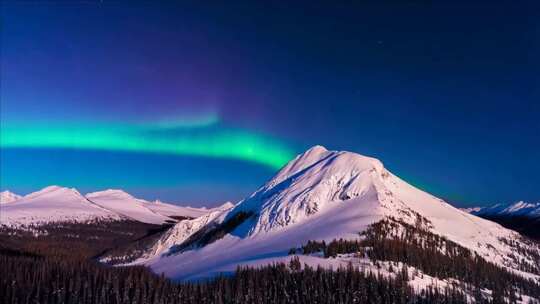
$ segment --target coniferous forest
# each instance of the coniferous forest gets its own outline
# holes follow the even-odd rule
[[[394,276],[386,276],[370,271],[365,272],[351,266],[334,269],[313,268],[302,264],[298,258],[293,258],[290,263],[269,265],[262,268],[238,268],[235,274],[197,282],[175,282],[155,274],[143,267],[109,267],[95,261],[96,253],[106,251],[119,242],[119,238],[122,234],[132,241],[159,235],[167,227],[142,226],[132,229],[130,224],[95,223],[89,226],[72,225],[51,226],[36,235],[21,233],[14,235],[12,231],[1,230],[0,261],[0,303],[466,303],[468,298],[461,287],[444,288],[429,287],[419,293],[408,284],[410,278],[406,271],[396,271]],[[540,295],[540,286],[518,277],[474,256],[465,249],[442,238],[411,226],[405,226],[407,232],[399,239],[391,238],[395,222],[388,220],[373,225],[363,233],[362,241],[335,240],[328,243],[313,241],[298,249],[290,250],[295,254],[309,254],[321,251],[329,258],[345,253],[353,253],[373,260],[398,261],[415,267],[427,274],[443,278],[457,278],[471,285],[467,293],[475,295],[477,303],[489,303],[518,302],[520,293],[536,296]],[[480,288],[492,288],[496,291],[491,298],[481,296]],[[448,249],[446,254],[441,254],[435,249],[443,245]],[[104,231],[115,227],[114,233],[110,235]],[[422,244],[412,243],[406,240],[421,240]],[[518,290],[512,290],[507,286],[517,286]]]
[[[492,290],[492,302],[514,302],[518,300],[517,294],[526,294],[536,298],[540,297],[540,286],[533,280],[524,278],[485,260],[467,249],[441,236],[434,234],[419,226],[411,225],[393,218],[388,218],[372,225],[365,231],[360,234],[361,240],[348,240],[340,239],[329,242],[309,241],[300,248],[292,248],[288,253],[293,254],[306,254],[321,253],[326,258],[336,257],[340,254],[355,254],[360,257],[368,257],[372,262],[384,261],[400,262],[418,269],[431,276],[443,279],[456,279],[469,285],[461,286],[475,296],[475,301],[479,302],[488,301],[480,290],[485,289]],[[530,265],[524,261],[520,261],[519,267],[535,273],[539,273],[540,257],[534,255],[535,265]]]
[[[3,303],[241,303],[465,303],[464,295],[452,290],[441,291],[430,289],[416,296],[403,277],[389,279],[370,273],[366,274],[350,268],[335,271],[307,267],[302,270],[292,270],[288,265],[276,264],[259,269],[239,268],[234,276],[217,278],[206,282],[184,283],[175,283],[151,273],[143,267],[132,267],[110,268],[86,261],[47,257],[4,251],[0,256],[0,264],[3,274],[0,280],[0,298]]]

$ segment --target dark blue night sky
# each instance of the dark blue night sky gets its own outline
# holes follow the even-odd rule
[[[120,187],[142,198],[210,205],[243,198],[271,176],[286,159],[317,143],[335,150],[349,150],[381,159],[389,170],[422,189],[462,206],[521,200],[540,201],[540,5],[533,2],[428,4],[423,2],[374,4],[345,2],[341,4],[313,1],[289,3],[217,3],[201,1],[157,5],[149,2],[63,1],[28,3],[7,1],[2,3],[1,60],[1,188],[25,194],[51,184],[75,187],[83,192]],[[110,142],[127,130],[137,133],[142,142],[125,151]],[[85,140],[68,138],[65,132],[77,129]],[[35,137],[22,137],[21,124]],[[158,125],[163,128],[158,132],[148,127]]]

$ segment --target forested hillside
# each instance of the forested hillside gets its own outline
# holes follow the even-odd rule
[[[169,228],[171,224],[158,225],[142,223],[135,221],[96,221],[89,223],[53,223],[45,225],[27,226],[24,230],[0,226],[0,248],[17,250],[45,256],[66,257],[84,259],[91,258],[111,249],[131,244],[138,240],[158,234]]]
[[[131,267],[109,268],[86,261],[37,256],[30,254],[3,251],[0,255],[0,267],[3,272],[0,282],[0,302],[5,303],[158,303],[307,303],[465,303],[465,296],[454,290],[439,291],[431,288],[417,296],[407,284],[407,279],[403,277],[391,279],[371,273],[364,273],[350,267],[336,271],[306,267],[302,270],[293,270],[285,264],[277,264],[258,269],[239,268],[233,277],[221,277],[205,282],[176,284],[165,278],[156,276],[143,267]]]
[[[2,272],[0,279],[0,303],[204,303],[419,303],[463,303],[466,296],[455,290],[444,290],[429,288],[419,295],[407,284],[407,277],[388,278],[374,273],[365,273],[351,267],[334,271],[321,268],[315,269],[308,266],[297,265],[300,261],[294,260],[289,265],[277,264],[258,269],[239,268],[233,276],[226,277],[220,276],[209,281],[176,283],[166,278],[154,274],[144,267],[108,267],[96,262],[94,256],[115,246],[124,246],[158,234],[168,227],[163,227],[132,222],[109,222],[92,225],[76,224],[60,224],[41,227],[26,232],[3,229],[0,234],[0,268]]]
[[[439,236],[431,234],[422,229],[390,219],[372,225],[357,241],[336,240],[328,243],[313,241],[300,248],[292,249],[290,254],[314,254],[320,252],[328,258],[350,253],[360,256],[365,256],[375,262],[380,261],[403,262],[433,276],[455,278],[467,283],[446,287],[428,286],[421,291],[415,290],[409,283],[412,278],[406,269],[395,268],[392,275],[359,269],[351,264],[337,269],[315,268],[302,264],[298,258],[293,258],[289,264],[279,263],[258,268],[239,267],[232,276],[219,276],[208,281],[190,282],[174,282],[162,276],[155,275],[143,266],[126,267],[108,267],[93,261],[92,256],[113,246],[120,235],[129,235],[132,241],[158,234],[167,227],[133,226],[130,233],[122,229],[129,226],[99,226],[92,228],[75,225],[48,227],[35,235],[25,234],[8,235],[4,230],[1,237],[3,241],[0,251],[0,267],[2,274],[0,281],[0,303],[233,303],[464,303],[471,300],[471,294],[478,303],[513,303],[522,300],[522,294],[539,297],[540,287],[533,282],[512,274],[474,255],[466,249]],[[491,297],[487,297],[481,292],[486,289],[495,290]],[[68,232],[67,227],[71,229],[78,227],[78,236]],[[392,237],[397,228],[401,229],[401,238]],[[438,250],[442,247],[446,248],[445,255]],[[111,234],[106,232],[113,228],[117,229]]]
[[[540,298],[540,285],[532,279],[527,279],[513,272],[487,261],[482,257],[459,245],[443,237],[436,235],[421,227],[408,224],[393,218],[389,218],[371,225],[366,231],[359,233],[359,240],[347,240],[341,239],[328,242],[310,241],[300,248],[292,248],[289,254],[321,254],[327,258],[334,258],[340,255],[353,254],[358,258],[367,258],[375,263],[382,261],[400,262],[404,265],[409,265],[431,276],[442,279],[459,280],[461,289],[474,296],[477,302],[492,300],[494,302],[515,302],[524,294],[536,298]],[[524,271],[540,274],[540,257],[533,251],[523,253],[528,255],[536,262],[532,264],[520,261],[519,267]],[[481,290],[489,290],[493,292],[488,296]],[[408,272],[403,269],[404,276],[408,276]],[[512,241],[504,240],[513,246]],[[522,250],[517,246],[515,250]]]

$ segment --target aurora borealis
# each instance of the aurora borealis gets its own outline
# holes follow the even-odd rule
[[[102,125],[98,123],[88,124],[64,124],[60,125],[48,124],[26,124],[4,125],[0,131],[0,144],[2,148],[30,148],[87,149],[117,151],[126,151],[214,157],[221,158],[234,158],[261,164],[277,170],[295,155],[291,150],[276,140],[265,137],[252,132],[230,129],[202,127],[195,131],[192,123],[188,126],[184,123],[178,122],[165,126],[160,124],[147,126],[141,125]]]
[[[421,188],[464,206],[521,200],[538,201],[540,131],[539,53],[537,4],[419,3],[327,3],[318,1],[209,3],[187,1],[166,3],[106,1],[2,2],[0,114],[0,188],[23,194],[51,184],[74,187],[83,192],[119,187],[142,198],[209,206],[243,198],[271,177],[285,162],[316,143],[337,150],[349,150],[381,159],[388,169]]]

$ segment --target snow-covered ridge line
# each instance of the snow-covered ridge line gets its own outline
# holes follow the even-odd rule
[[[122,262],[122,265],[126,265],[142,263],[148,260],[159,256],[163,254],[169,254],[176,249],[174,248],[180,245],[191,236],[203,227],[215,219],[234,206],[228,202],[213,209],[208,213],[197,218],[185,220],[181,221],[167,231],[149,248],[136,257],[133,261],[127,262]],[[104,263],[108,263],[118,257],[105,255],[99,259]]]
[[[132,220],[152,224],[174,223],[181,219],[197,218],[210,212],[215,209],[185,207],[164,203],[160,201],[152,202],[136,198],[124,191],[111,189],[82,195],[76,189],[57,186],[49,186],[25,196],[16,195],[6,191],[2,192],[2,205],[0,215],[0,225],[16,228],[20,227],[42,225],[55,222],[79,222],[83,223],[98,220]]]
[[[21,198],[23,196],[18,195],[7,190],[5,191],[0,192],[0,204],[4,204],[13,202]]]
[[[211,277],[223,271],[232,271],[239,265],[262,265],[286,259],[290,248],[301,245],[310,240],[325,241],[355,238],[370,225],[385,218],[392,217],[414,226],[421,217],[430,220],[429,231],[456,243],[501,266],[520,271],[515,258],[533,263],[530,256],[517,252],[506,240],[514,240],[525,249],[538,250],[522,242],[519,234],[490,221],[480,218],[458,209],[430,194],[416,188],[389,172],[379,160],[346,151],[330,151],[320,146],[315,146],[292,160],[270,180],[251,195],[240,202],[233,208],[207,223],[209,227],[226,223],[241,212],[253,215],[232,227],[227,233],[211,243],[166,255],[161,254],[140,263],[148,264],[156,273],[162,273],[175,279],[187,280]],[[171,243],[177,245],[185,239],[184,234],[178,233],[181,237]],[[180,231],[186,231],[181,222],[175,227]],[[535,274],[524,274],[535,278]],[[169,252],[165,247],[162,252]]]
[[[520,216],[532,218],[540,218],[540,202],[535,203],[520,201],[508,204],[496,204],[492,206],[482,207],[468,208],[464,210],[472,214],[482,216]]]

